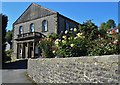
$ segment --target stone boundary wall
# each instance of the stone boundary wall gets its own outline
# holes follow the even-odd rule
[[[80,57],[62,58],[48,58],[30,59],[28,61],[28,67],[27,72],[30,77],[37,83],[120,83],[120,74],[118,69],[120,64],[120,62],[118,62],[120,55],[107,55],[103,56],[94,56]]]

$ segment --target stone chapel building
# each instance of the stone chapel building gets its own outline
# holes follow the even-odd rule
[[[24,12],[13,24],[14,31],[13,36],[13,56],[14,56],[18,59],[26,58],[30,58],[39,57],[40,53],[40,50],[37,45],[40,39],[41,38],[45,37],[47,35],[52,33],[56,33],[60,34],[61,32],[62,31],[69,30],[69,28],[73,28],[78,26],[79,24],[79,23],[64,16],[60,14],[59,13],[44,7],[43,7],[40,5],[33,3],[24,11]]]

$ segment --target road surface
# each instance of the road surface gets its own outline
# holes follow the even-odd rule
[[[26,69],[10,69],[8,70],[2,70],[2,83],[32,83],[32,82],[26,75]]]
[[[3,68],[2,71],[2,83],[30,83],[28,84],[33,85],[32,80],[30,80],[30,77],[29,79],[27,75],[26,77],[27,64],[27,60],[18,60],[18,61],[7,63],[2,64]]]

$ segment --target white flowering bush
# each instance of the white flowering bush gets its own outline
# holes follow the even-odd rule
[[[86,46],[85,35],[84,37],[83,33],[80,32],[76,29],[78,28],[71,28],[71,30],[69,31],[66,30],[64,33],[64,35],[60,38],[55,39],[54,44],[54,45],[57,49],[53,51],[54,55],[58,57],[68,57],[77,56],[75,57],[79,56],[86,55],[87,51],[87,48],[84,46]]]
[[[111,34],[101,35],[98,30],[96,25],[95,25],[90,21],[86,23],[85,23],[78,28],[70,28],[69,32],[68,30],[67,30],[59,34],[53,34],[49,35],[49,37],[42,40],[41,39],[40,46],[41,50],[42,48],[42,52],[43,56],[48,57],[73,57],[88,56],[88,55],[92,56],[105,55],[116,54],[120,54],[120,35],[115,33]]]

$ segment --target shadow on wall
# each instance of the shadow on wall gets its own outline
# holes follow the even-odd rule
[[[26,58],[25,60],[21,60],[13,62],[7,63],[2,64],[2,69],[27,69],[27,64],[28,60]]]

